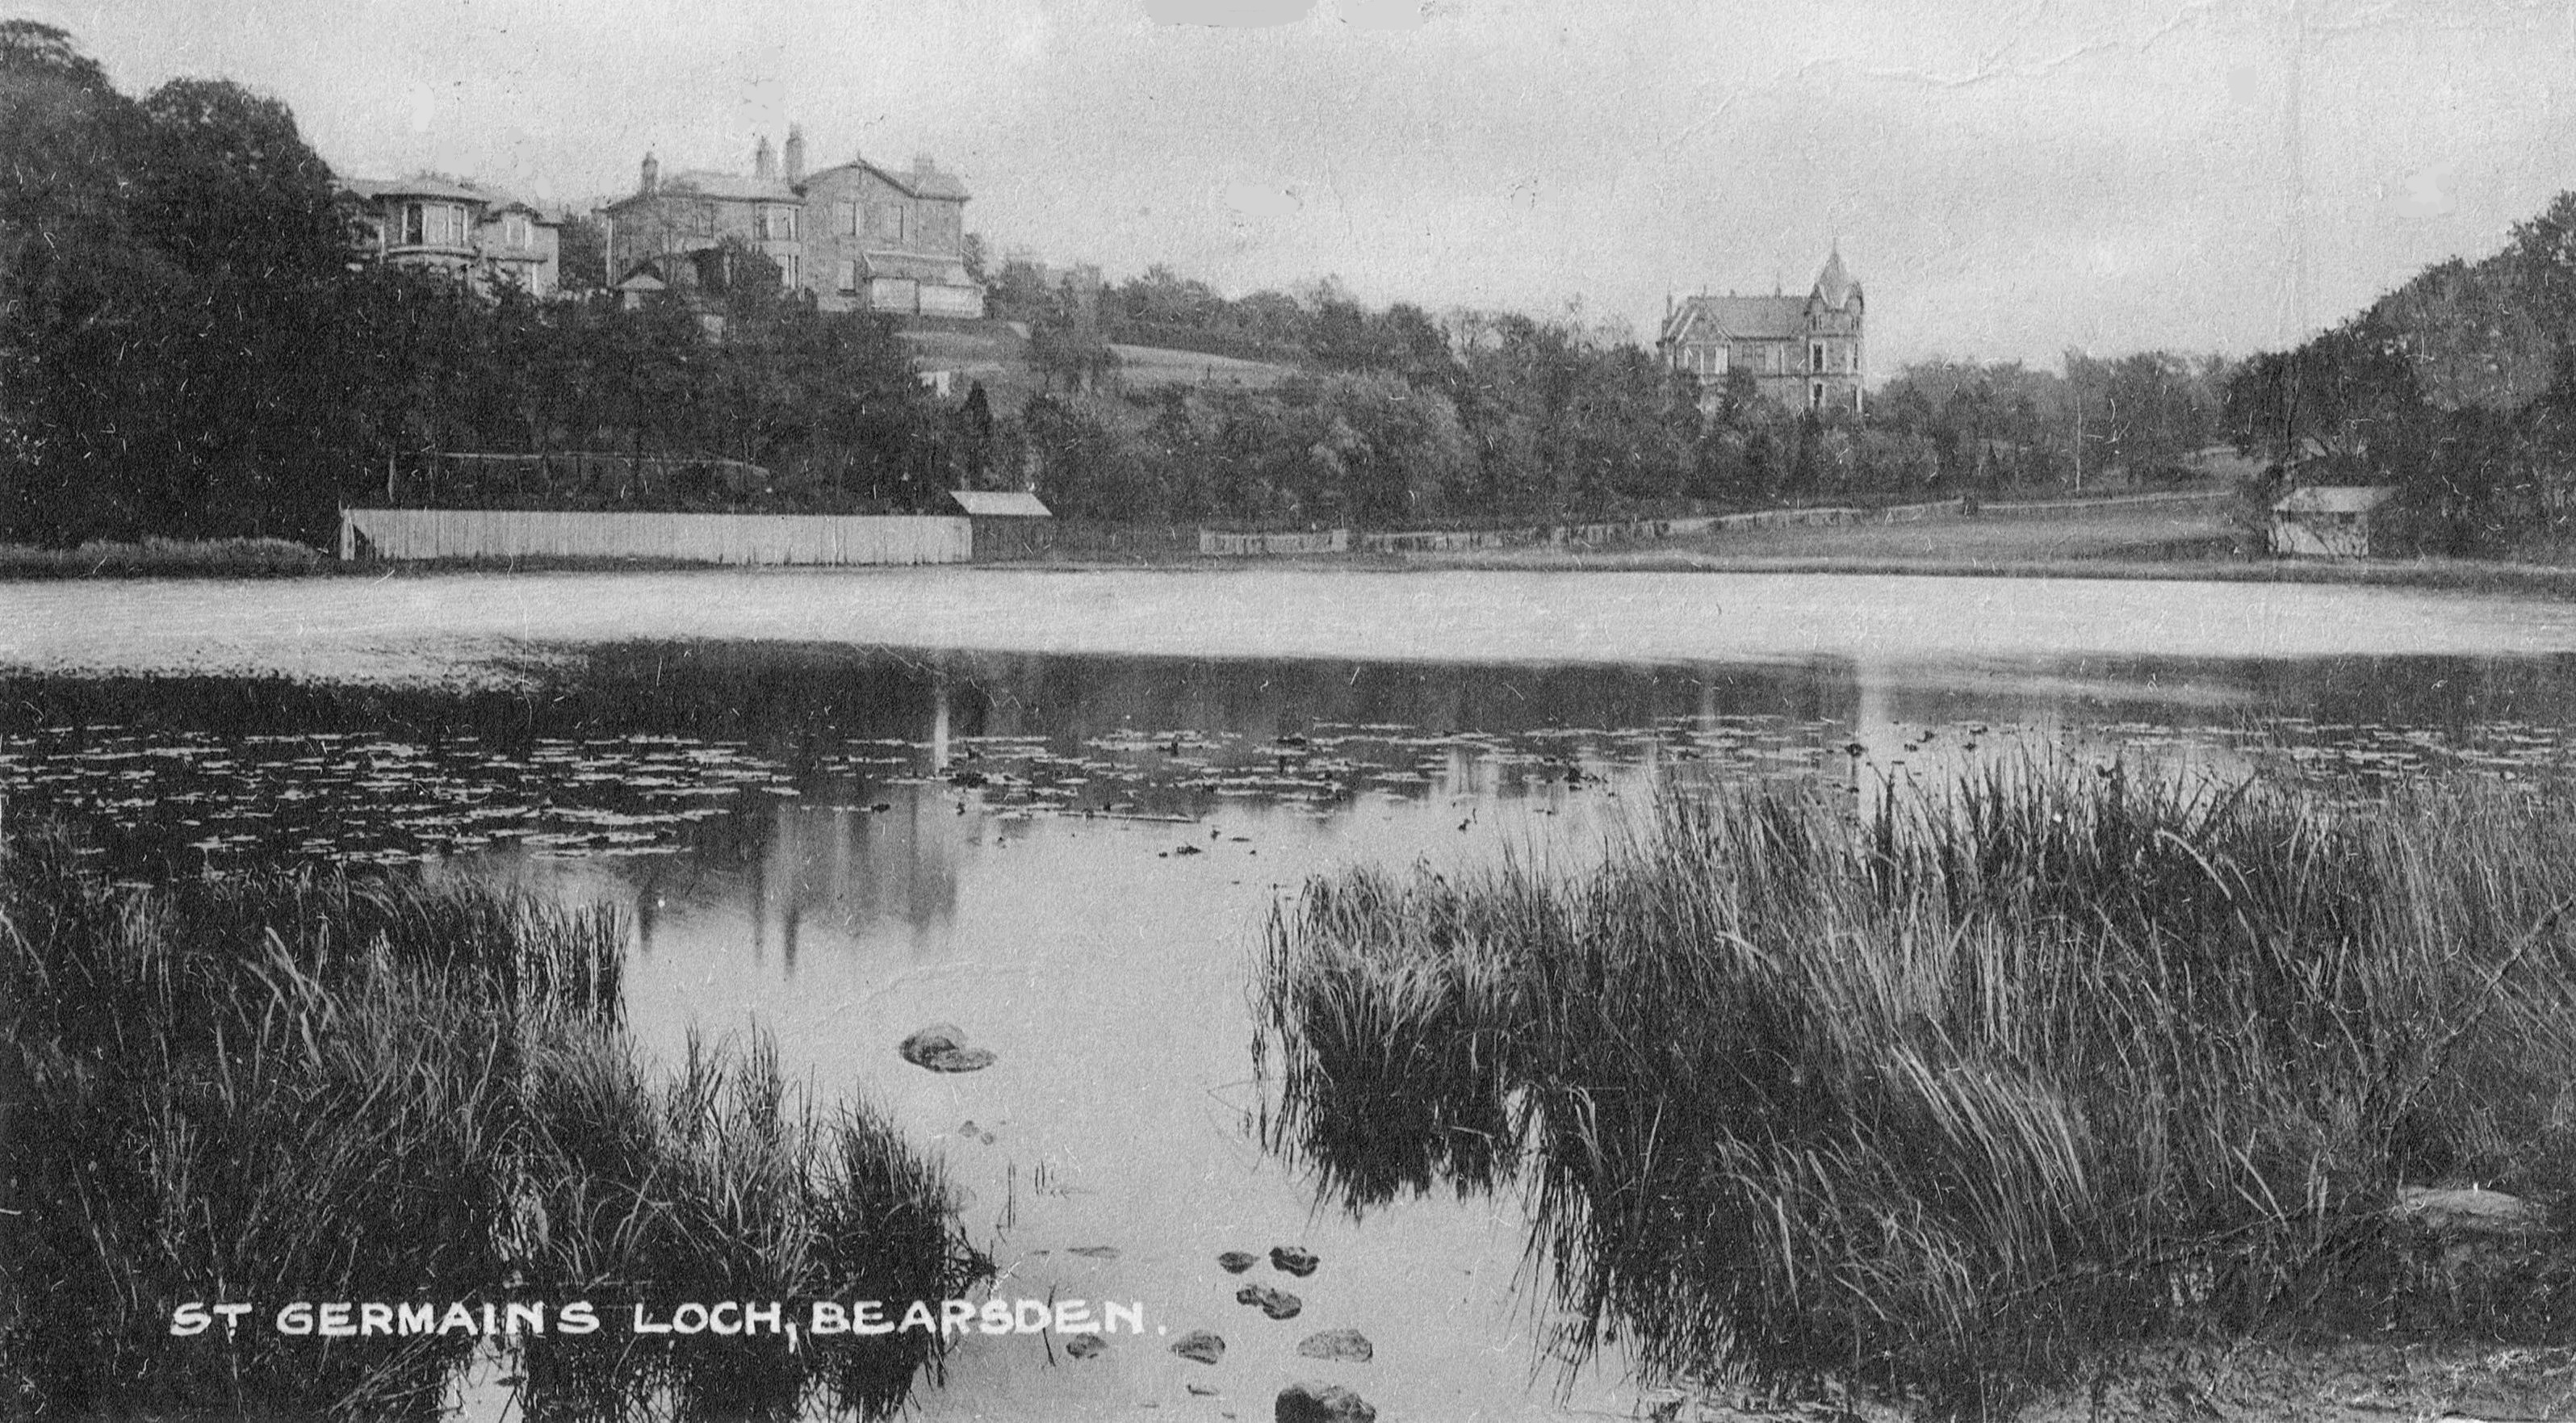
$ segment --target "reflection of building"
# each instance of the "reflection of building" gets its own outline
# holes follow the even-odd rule
[[[424,175],[392,180],[348,180],[342,186],[358,203],[371,255],[388,265],[441,272],[466,281],[487,294],[506,285],[544,298],[557,291],[561,218],[543,213],[531,205],[451,179]]]
[[[1703,408],[1712,406],[1733,372],[1749,373],[1757,392],[1791,409],[1844,410],[1857,414],[1862,410],[1864,298],[1860,285],[1849,277],[1836,247],[1807,296],[1698,295],[1670,304],[1657,347],[1669,368],[1693,377],[1701,388]]]
[[[756,249],[779,266],[781,286],[810,293],[821,308],[976,318],[984,314],[984,289],[966,272],[963,209],[969,195],[959,180],[922,156],[901,173],[859,158],[807,175],[803,134],[791,127],[781,155],[762,137],[755,150],[751,175],[689,171],[664,176],[650,153],[642,161],[638,191],[603,210],[610,227],[611,260],[622,291],[640,274],[669,288],[716,287],[730,281],[735,253]]]

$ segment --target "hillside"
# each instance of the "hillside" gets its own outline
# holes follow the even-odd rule
[[[1035,365],[1025,331],[1018,323],[986,322],[974,325],[909,328],[899,333],[921,371],[954,370],[954,391],[961,396],[970,381],[982,383],[995,412],[1016,415],[1030,398],[1045,392],[1046,381]],[[1118,364],[1109,384],[1118,390],[1147,391],[1175,384],[1218,389],[1267,390],[1298,373],[1288,365],[1156,347],[1115,344]]]

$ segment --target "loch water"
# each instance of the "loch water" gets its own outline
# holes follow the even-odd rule
[[[2549,782],[2576,757],[2576,614],[2547,601],[2397,590],[2020,580],[1618,575],[1015,574],[946,570],[875,574],[564,576],[38,585],[0,587],[0,791],[7,814],[69,820],[110,874],[139,880],[307,861],[502,878],[628,913],[627,1018],[650,1053],[675,1056],[689,1037],[765,1032],[819,1100],[864,1094],[950,1166],[966,1197],[964,1227],[1001,1267],[1000,1296],[1141,1302],[1149,1333],[1077,1361],[1028,1336],[970,1337],[918,1402],[926,1417],[1261,1416],[1289,1377],[1345,1382],[1391,1417],[1627,1416],[1639,1397],[1614,1351],[1569,1375],[1542,1348],[1550,1306],[1511,1195],[1404,1200],[1354,1220],[1260,1146],[1250,976],[1270,915],[1311,876],[1354,865],[1467,873],[1505,859],[1578,862],[1669,795],[1720,782],[1792,781],[1856,804],[2042,758],[2131,763],[2224,785],[2258,772],[2308,776],[2336,796],[2439,769]],[[1322,1259],[1289,1322],[1238,1303],[1218,1253],[1302,1244]],[[926,1023],[954,1024],[994,1065],[941,1075],[905,1063],[896,1044]],[[1299,1339],[1343,1327],[1374,1341],[1367,1365],[1297,1358]],[[1221,1365],[1179,1360],[1162,1345],[1194,1328],[1227,1338]],[[507,1408],[489,1387],[468,1395],[469,1412]]]

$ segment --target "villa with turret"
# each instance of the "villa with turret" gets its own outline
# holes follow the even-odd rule
[[[716,287],[731,279],[724,266],[740,249],[756,249],[778,265],[782,286],[810,293],[822,309],[978,318],[984,313],[984,291],[965,268],[963,208],[969,196],[962,183],[923,155],[901,172],[858,158],[808,175],[803,133],[791,127],[781,153],[763,136],[756,145],[751,174],[687,171],[664,175],[652,153],[644,156],[637,192],[604,208],[614,283],[632,299],[656,291]]]
[[[1758,392],[1793,410],[1862,412],[1864,372],[1864,299],[1861,286],[1848,275],[1836,246],[1807,296],[1700,294],[1669,303],[1656,348],[1668,367],[1698,382],[1702,409],[1713,409],[1732,372],[1748,372]]]

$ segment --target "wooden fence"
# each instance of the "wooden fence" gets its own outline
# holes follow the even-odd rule
[[[1350,530],[1342,529],[1303,532],[1235,533],[1201,529],[1199,533],[1199,551],[1202,556],[1256,556],[1347,552],[1351,545]]]
[[[965,517],[711,514],[355,508],[342,511],[340,547],[342,559],[629,559],[718,564],[888,565],[965,563],[972,557],[972,522]]]

